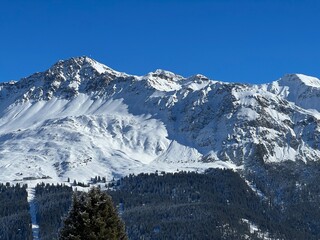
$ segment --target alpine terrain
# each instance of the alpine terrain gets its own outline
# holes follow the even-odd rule
[[[34,74],[20,80],[0,84],[0,173],[2,182],[25,179],[50,178],[59,181],[69,178],[86,181],[96,175],[106,176],[110,179],[131,173],[150,172],[157,170],[173,171],[180,170],[201,170],[213,167],[238,169],[245,172],[264,164],[281,163],[287,161],[306,163],[320,161],[320,138],[319,119],[320,79],[299,74],[286,75],[270,84],[254,85],[221,82],[209,79],[200,74],[186,78],[168,71],[157,70],[140,77],[118,72],[87,57],[78,57],[58,62],[46,71]]]
[[[320,79],[300,74],[288,74],[268,84],[254,85],[216,81],[199,74],[187,78],[165,70],[157,70],[140,77],[116,71],[87,57],[77,57],[55,63],[50,69],[16,81],[0,83],[0,180],[5,184],[0,184],[0,203],[5,206],[0,213],[0,238],[5,239],[55,239],[62,224],[61,217],[67,213],[71,203],[72,188],[61,184],[56,186],[39,182],[54,183],[71,182],[72,187],[99,183],[108,190],[125,222],[129,239],[246,239],[320,239],[320,233],[320,188],[318,184],[320,178]]]

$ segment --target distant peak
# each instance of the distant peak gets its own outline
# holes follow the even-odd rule
[[[86,65],[93,65],[98,64],[103,65],[95,60],[86,56],[82,56],[78,57],[73,57],[68,59],[62,60],[60,60],[52,66],[61,65],[70,65],[77,64],[81,66]]]
[[[60,60],[52,66],[49,70],[53,71],[65,69],[66,70],[72,70],[89,69],[93,69],[99,74],[109,74],[117,76],[123,75],[127,75],[126,74],[118,72],[107,66],[89,57],[85,56],[81,56],[79,57],[73,57],[69,59],[64,60]]]
[[[157,70],[152,73],[159,74],[166,74],[173,75],[171,74],[176,75],[174,73],[163,69],[155,69]]]
[[[84,64],[82,65],[88,64],[93,66],[98,64],[101,65],[102,65],[107,68],[110,69],[110,68],[101,63],[100,63],[97,61],[89,57],[85,56],[80,56],[82,57],[74,57],[68,60],[65,61],[69,62],[67,61],[71,62],[75,62],[79,64]]]
[[[73,57],[68,59],[60,60],[55,64],[54,65],[68,64],[72,64],[76,63],[80,64],[87,63],[91,63],[96,62],[96,61],[86,56],[81,56],[79,57]]]
[[[297,83],[305,85],[311,87],[320,88],[320,81],[318,78],[309,76],[302,74],[286,74],[278,81],[281,85],[285,85]]]
[[[188,80],[194,81],[199,80],[205,80],[205,81],[209,80],[208,77],[205,76],[201,74],[197,74],[195,75],[194,75],[190,77],[188,77]]]
[[[183,77],[172,72],[166,70],[160,69],[158,69],[153,72],[148,73],[147,76],[148,77],[158,77],[164,79],[168,79],[166,80],[170,79],[176,81],[184,79]]]

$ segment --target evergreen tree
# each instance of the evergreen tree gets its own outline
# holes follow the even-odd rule
[[[60,232],[60,240],[99,240],[103,239],[118,240],[126,240],[127,238],[124,225],[119,217],[115,208],[114,207],[110,196],[103,192],[98,188],[93,187],[88,193],[75,193],[73,199],[73,204],[72,208],[64,222],[64,225]]]

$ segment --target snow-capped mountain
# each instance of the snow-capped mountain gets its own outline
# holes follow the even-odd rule
[[[87,57],[78,57],[64,61],[60,61],[44,72],[34,74],[19,81],[0,84],[0,173],[2,181],[10,181],[33,177],[38,178],[49,177],[58,181],[69,178],[85,181],[97,175],[110,178],[137,172],[161,170],[169,171],[182,170],[199,170],[211,167],[220,167],[244,169],[256,163],[268,163],[286,161],[320,161],[320,124],[319,119],[320,79],[298,74],[287,75],[269,84],[255,85],[228,83],[211,80],[201,74],[186,78],[168,71],[160,70],[141,76],[128,75],[114,70]]]

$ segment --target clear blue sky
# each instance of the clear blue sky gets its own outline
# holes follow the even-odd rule
[[[48,68],[58,60],[78,56],[87,55],[119,71],[140,75],[145,74],[158,68],[169,70],[185,76],[201,73],[213,79],[232,82],[259,83],[275,80],[287,73],[300,73],[320,77],[320,1],[304,0],[297,1],[289,0],[215,0],[209,1],[193,0],[160,0],[156,1],[92,0],[27,0],[0,0],[0,81],[16,80]]]

